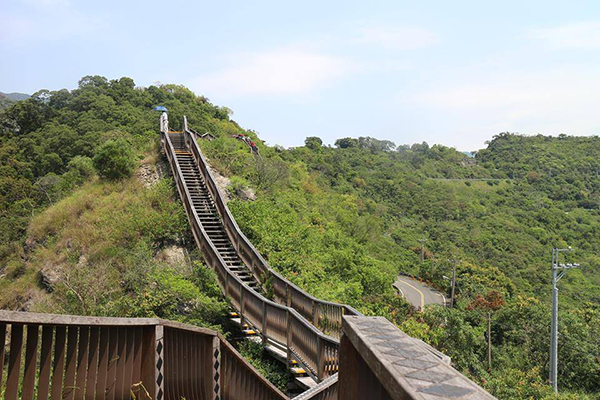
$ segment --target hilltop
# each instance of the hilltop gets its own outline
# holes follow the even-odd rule
[[[15,93],[6,93],[0,92],[0,110],[6,109],[7,108],[13,103],[18,101],[25,100],[31,96],[27,94],[14,92]]]
[[[307,137],[305,146],[289,149],[266,146],[255,131],[244,129],[231,119],[229,109],[217,106],[179,85],[164,85],[138,89],[130,78],[112,80],[88,75],[74,91],[40,91],[0,113],[0,281],[0,307],[5,308],[95,315],[158,316],[219,328],[226,305],[210,271],[203,268],[189,232],[184,213],[159,155],[156,105],[166,105],[173,130],[178,128],[184,114],[195,131],[212,133],[216,140],[200,142],[214,169],[228,178],[229,206],[241,228],[275,269],[317,297],[347,303],[366,313],[386,316],[411,335],[421,338],[453,357],[454,365],[500,398],[542,398],[551,393],[545,384],[548,355],[550,248],[571,245],[577,250],[568,257],[584,266],[561,280],[561,385],[580,399],[600,391],[600,257],[600,137],[498,135],[473,157],[444,146],[421,143],[403,146],[369,137],[340,138],[333,147],[323,145],[319,137]],[[399,272],[415,275],[446,292],[453,259],[459,272],[456,309],[432,308],[417,314],[390,286]],[[493,366],[490,372],[486,370],[485,320],[473,301],[493,292],[504,300],[492,320]],[[125,174],[114,179],[103,174],[99,155],[113,151],[123,156]],[[254,157],[244,143],[231,137],[241,132],[253,138],[262,157]],[[420,238],[426,238],[425,261],[420,263]],[[256,193],[256,200],[248,200],[248,192]]]

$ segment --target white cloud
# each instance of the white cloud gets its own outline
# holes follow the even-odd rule
[[[345,76],[356,69],[348,60],[338,57],[306,51],[290,49],[237,55],[230,58],[230,65],[220,71],[203,75],[192,80],[191,85],[197,91],[208,94],[212,92],[227,95],[241,96],[248,95],[292,95],[305,94],[313,91],[319,87],[325,86]]]
[[[438,36],[433,32],[425,29],[408,27],[393,28],[373,27],[361,28],[359,35],[354,42],[375,45],[402,50],[407,50],[425,47],[439,42]]]
[[[600,22],[596,21],[581,21],[573,23],[558,26],[549,28],[537,28],[529,30],[528,36],[533,39],[539,40],[554,48],[558,48],[563,49],[567,48],[578,49],[595,50],[600,49]]]
[[[491,73],[486,76],[478,76],[478,83],[473,83],[473,77],[454,77],[455,84],[431,88],[416,95],[402,97],[402,105],[409,104],[423,110],[425,114],[435,115],[436,124],[449,127],[456,132],[471,137],[483,136],[488,137],[502,131],[510,131],[531,134],[539,133],[550,134],[564,133],[586,135],[600,133],[600,122],[597,117],[597,109],[600,102],[600,74],[597,70],[572,67],[543,72],[517,73],[495,76]]]

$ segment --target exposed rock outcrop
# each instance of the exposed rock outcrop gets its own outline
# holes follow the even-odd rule
[[[156,254],[155,259],[158,261],[166,263],[172,266],[178,266],[186,263],[186,258],[185,253],[183,248],[173,245],[174,246],[167,247],[161,250]]]
[[[219,190],[223,196],[225,202],[227,203],[230,199],[230,195],[228,191],[228,188],[230,184],[230,179],[222,175],[215,169],[209,165],[209,168],[213,176]]]
[[[45,265],[39,272],[40,283],[43,288],[49,293],[53,291],[55,286],[60,280],[60,272],[55,266]]]
[[[160,178],[156,168],[155,168],[154,164],[149,163],[145,163],[140,166],[137,172],[137,176],[140,181],[146,188],[150,188],[157,184]]]

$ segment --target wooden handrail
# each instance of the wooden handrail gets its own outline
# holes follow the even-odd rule
[[[275,288],[276,300],[295,309],[303,316],[321,330],[330,335],[338,338],[341,331],[343,315],[363,315],[351,306],[319,299],[306,292],[285,278],[272,268],[247,238],[238,226],[220,192],[206,160],[197,142],[195,135],[188,126],[187,119],[184,115],[183,132],[186,144],[191,150],[204,177],[208,188],[222,217],[227,234],[244,262],[251,268],[254,275],[262,282],[271,279]],[[311,305],[304,307],[293,307],[300,304]]]
[[[200,248],[207,264],[216,271],[223,293],[231,298],[232,303],[239,313],[243,321],[247,321],[260,331],[264,344],[273,341],[287,347],[289,365],[293,359],[302,364],[307,372],[318,382],[337,373],[339,362],[339,339],[344,315],[362,316],[359,312],[347,305],[320,300],[302,290],[273,270],[241,231],[227,206],[193,133],[187,126],[187,119],[184,115],[183,138],[187,147],[195,160],[220,215],[227,234],[240,257],[259,281],[264,283],[267,278],[273,281],[276,302],[271,301],[245,284],[228,267],[205,231],[195,210],[173,147],[169,135],[165,132],[160,133],[164,149],[172,169],[178,190],[185,207],[195,240]],[[436,354],[436,349],[430,348],[430,352]],[[437,352],[439,357],[449,359]]]
[[[262,376],[216,331],[156,318],[115,318],[26,313],[0,310],[0,391],[7,400],[22,399],[26,400],[56,398],[82,399],[87,398],[128,399],[132,393],[139,399],[212,399],[235,400],[248,398],[266,400],[290,400]],[[493,396],[434,355],[421,343],[411,338],[383,317],[344,316],[341,346],[340,371],[295,398],[299,400],[369,400],[451,398],[493,400]]]
[[[270,340],[285,346],[288,350],[289,362],[293,359],[303,365],[308,373],[318,382],[337,372],[339,341],[323,333],[295,309],[275,302],[268,299],[248,286],[233,273],[222,258],[203,227],[195,210],[179,164],[175,155],[175,150],[168,133],[162,132],[161,139],[165,153],[172,169],[177,189],[184,205],[193,234],[207,264],[215,270],[223,293],[231,298],[232,303],[242,318],[258,329],[266,342]],[[208,187],[218,193],[214,180],[207,178],[209,171],[205,162],[199,162],[198,165]],[[227,209],[215,202],[222,216],[228,213]],[[199,151],[192,151],[196,158],[202,156]],[[273,317],[277,312],[281,312],[279,320]],[[230,223],[236,223],[229,213]],[[224,219],[224,226],[228,225]]]

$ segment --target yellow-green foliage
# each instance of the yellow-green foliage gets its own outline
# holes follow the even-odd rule
[[[87,185],[33,219],[28,230],[28,237],[31,242],[45,243],[51,240],[57,240],[59,246],[66,247],[67,241],[70,251],[84,251],[92,255],[98,255],[99,250],[115,244],[128,247],[140,240],[146,241],[155,247],[163,243],[177,239],[186,229],[185,216],[180,205],[169,197],[172,193],[169,180],[162,180],[155,186],[147,190],[134,177],[132,179],[114,183],[96,183]]]
[[[134,316],[151,316],[183,320],[201,325],[214,326],[224,313],[225,305],[212,275],[197,267],[195,271],[183,265],[168,265],[155,259],[155,254],[166,245],[180,242],[188,232],[187,221],[181,205],[174,195],[171,179],[162,179],[148,189],[134,177],[120,182],[106,182],[96,181],[88,184],[33,218],[29,227],[27,243],[31,249],[27,255],[27,261],[11,260],[9,272],[2,280],[5,288],[0,299],[0,307],[14,308],[24,304],[31,310],[89,315]],[[40,279],[40,271],[56,280],[52,286],[52,292],[47,295],[35,282]]]

